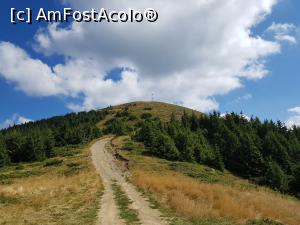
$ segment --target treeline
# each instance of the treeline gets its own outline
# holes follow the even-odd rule
[[[259,184],[267,185],[279,191],[300,195],[300,128],[288,129],[283,123],[279,122],[266,121],[262,122],[257,118],[252,118],[248,120],[242,115],[232,113],[223,117],[218,113],[214,112],[213,114],[200,116],[184,114],[179,122],[173,115],[170,122],[163,122],[158,119],[149,119],[143,122],[140,128],[135,135],[136,139],[144,143],[149,154],[171,160],[177,160],[205,164],[220,170],[227,169],[235,174],[251,180]]]
[[[14,126],[0,132],[0,167],[11,163],[24,162],[37,161],[52,157],[55,155],[55,148],[71,145],[83,144],[93,139],[101,136],[101,131],[96,127],[96,123],[102,120],[106,115],[106,111],[92,111],[88,112],[72,113],[65,116],[60,116],[20,125]]]

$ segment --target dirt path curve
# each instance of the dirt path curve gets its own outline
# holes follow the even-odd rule
[[[127,194],[128,198],[132,200],[132,208],[137,210],[139,214],[139,218],[142,224],[143,225],[166,225],[167,223],[161,220],[159,211],[155,209],[150,208],[149,203],[141,195],[135,188],[132,184],[126,182],[125,176],[121,170],[115,164],[115,160],[108,150],[104,146],[109,143],[111,139],[107,138],[101,140],[97,142],[91,147],[92,155],[92,159],[97,171],[100,175],[102,179],[104,187],[104,193],[101,202],[101,208],[98,215],[98,225],[119,225],[124,224],[120,218],[119,220],[119,214],[118,209],[115,203],[113,192],[111,186],[114,182],[122,187],[123,191]]]

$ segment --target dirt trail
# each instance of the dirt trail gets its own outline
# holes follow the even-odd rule
[[[109,144],[111,139],[107,138],[101,140],[97,142],[91,147],[92,155],[93,162],[96,168],[102,179],[104,187],[104,193],[101,202],[101,206],[100,210],[98,214],[98,225],[119,225],[124,224],[119,217],[119,212],[117,207],[115,203],[113,192],[111,186],[114,182],[122,187],[122,189],[128,197],[133,202],[131,206],[132,208],[137,210],[139,214],[139,218],[142,225],[166,225],[167,223],[160,218],[160,214],[158,210],[150,208],[149,204],[143,196],[137,191],[133,185],[127,182],[125,178],[125,174],[116,166],[114,157],[111,154],[105,147],[106,144]]]

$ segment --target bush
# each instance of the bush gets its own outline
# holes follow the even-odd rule
[[[157,152],[155,152],[156,154],[157,155],[168,160],[178,160],[179,158],[180,153],[179,152],[175,145],[174,141],[167,135],[161,133],[157,138],[157,143],[158,145],[156,149]]]
[[[265,177],[266,181],[266,183],[274,189],[284,192],[287,191],[288,187],[288,179],[286,174],[282,171],[280,167],[276,162],[270,161],[267,166],[267,169]]]
[[[137,120],[137,116],[136,116],[132,114],[130,114],[128,118],[129,121],[132,121]]]
[[[152,115],[151,113],[144,113],[142,114],[141,115],[141,119],[149,119],[153,116]]]
[[[5,166],[9,164],[10,160],[8,153],[5,151],[1,151],[1,148],[0,150],[0,167],[1,167]]]
[[[128,112],[128,108],[127,110],[125,109],[119,112],[117,112],[116,117],[129,117],[130,115],[129,110]]]
[[[132,131],[132,128],[131,128],[124,122],[118,119],[113,119],[115,120],[111,120],[106,129],[105,132],[108,133],[114,134],[119,136],[127,134],[131,131]]]

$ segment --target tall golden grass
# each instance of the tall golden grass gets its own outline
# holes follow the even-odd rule
[[[78,173],[68,176],[61,175],[61,171],[66,170],[66,165],[62,165],[57,167],[51,167],[47,168],[43,167],[35,169],[46,170],[43,175],[18,179],[13,183],[9,185],[0,185],[0,196],[15,200],[15,202],[0,205],[0,224],[12,224],[16,225],[31,224],[44,225],[63,224],[65,225],[70,224],[74,225],[79,224],[94,224],[97,213],[98,201],[99,193],[102,187],[99,177],[96,173],[89,159],[86,151],[85,155],[78,156],[75,160],[77,162],[85,157],[81,162],[85,169],[79,171]],[[67,161],[74,162],[74,158]]]
[[[281,197],[283,196],[260,190],[244,190],[234,187],[227,186],[220,184],[213,184],[203,183],[187,177],[156,174],[143,171],[135,171],[133,178],[133,182],[142,189],[150,191],[155,194],[158,199],[175,209],[178,214],[194,218],[223,218],[242,223],[248,220],[255,219],[261,219],[266,218],[278,221],[288,225],[300,225],[300,204],[297,200]]]

